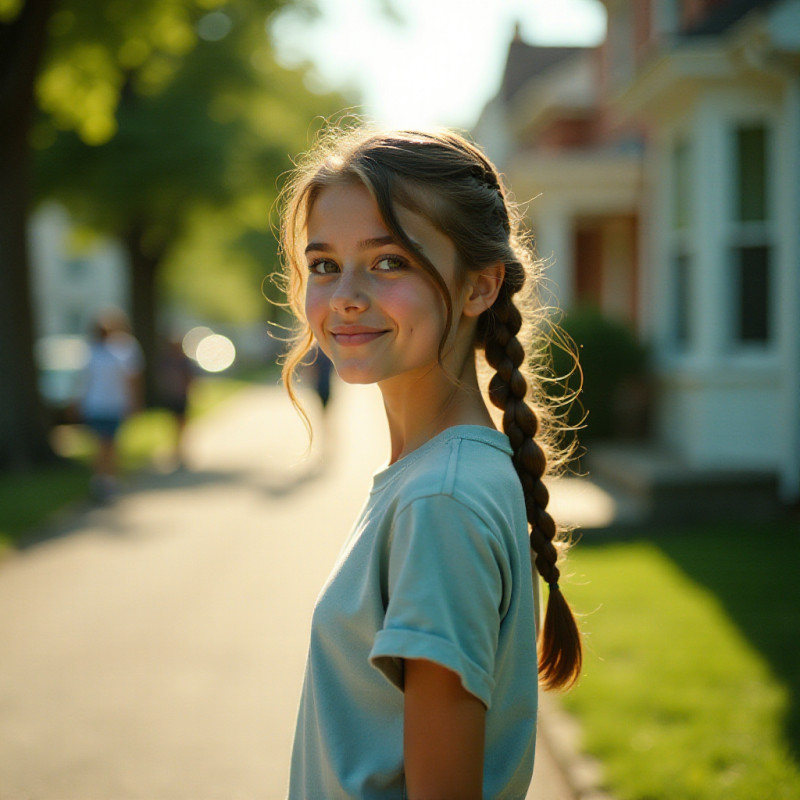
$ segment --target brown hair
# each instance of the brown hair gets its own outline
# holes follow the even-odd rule
[[[380,215],[391,233],[438,285],[446,307],[446,329],[439,346],[440,357],[453,322],[451,294],[434,265],[423,255],[399,225],[395,209],[396,204],[422,215],[453,241],[461,269],[477,271],[498,263],[505,264],[505,277],[495,303],[478,318],[475,343],[494,372],[487,389],[492,403],[503,411],[503,429],[513,446],[513,462],[523,487],[534,565],[550,588],[543,630],[539,638],[539,676],[544,688],[568,688],[579,678],[582,659],[581,639],[573,614],[559,586],[558,555],[566,549],[566,539],[546,509],[549,495],[541,478],[564,458],[555,443],[552,406],[543,396],[542,379],[532,380],[532,374],[542,375],[544,355],[550,351],[542,305],[534,295],[540,284],[540,267],[523,231],[521,214],[507,192],[496,169],[478,148],[453,132],[374,132],[362,127],[353,130],[333,129],[323,136],[301,162],[284,189],[281,237],[289,305],[300,322],[295,342],[284,363],[284,381],[295,405],[303,415],[293,389],[293,372],[313,344],[313,334],[304,318],[303,305],[307,268],[301,252],[308,212],[322,188],[348,180],[361,182],[374,196]],[[520,295],[529,275],[535,283]]]

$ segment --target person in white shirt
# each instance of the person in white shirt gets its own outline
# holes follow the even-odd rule
[[[129,332],[127,320],[123,313],[115,310],[105,312],[99,316],[92,328],[88,360],[82,378],[82,393],[79,406],[82,421],[93,433],[97,439],[97,451],[93,466],[91,488],[93,496],[99,500],[108,499],[115,489],[118,469],[116,445],[116,435],[122,423],[141,406],[143,357],[139,344]]]

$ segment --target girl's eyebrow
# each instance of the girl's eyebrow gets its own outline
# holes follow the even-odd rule
[[[362,240],[358,245],[358,250],[365,250],[372,249],[391,244],[396,244],[395,238],[390,235]],[[311,241],[305,249],[305,253],[316,252],[330,252],[334,249],[330,244],[323,242]]]

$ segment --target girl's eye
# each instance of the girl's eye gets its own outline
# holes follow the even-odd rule
[[[377,271],[382,271],[386,272],[395,271],[406,268],[409,264],[405,259],[398,256],[388,255],[379,258],[374,267]]]
[[[310,273],[320,275],[331,274],[338,271],[338,267],[335,262],[324,258],[319,258],[311,262],[308,268]]]

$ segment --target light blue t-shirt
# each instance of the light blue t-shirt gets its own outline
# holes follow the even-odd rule
[[[401,460],[375,475],[371,493],[317,602],[312,619],[311,640],[292,756],[289,800],[385,799],[405,797],[403,758],[403,658],[424,658],[445,666],[460,675],[463,686],[486,706],[484,798],[524,798],[533,770],[537,706],[537,668],[533,592],[528,531],[521,486],[510,459],[511,449],[506,435],[478,425],[449,428]]]

